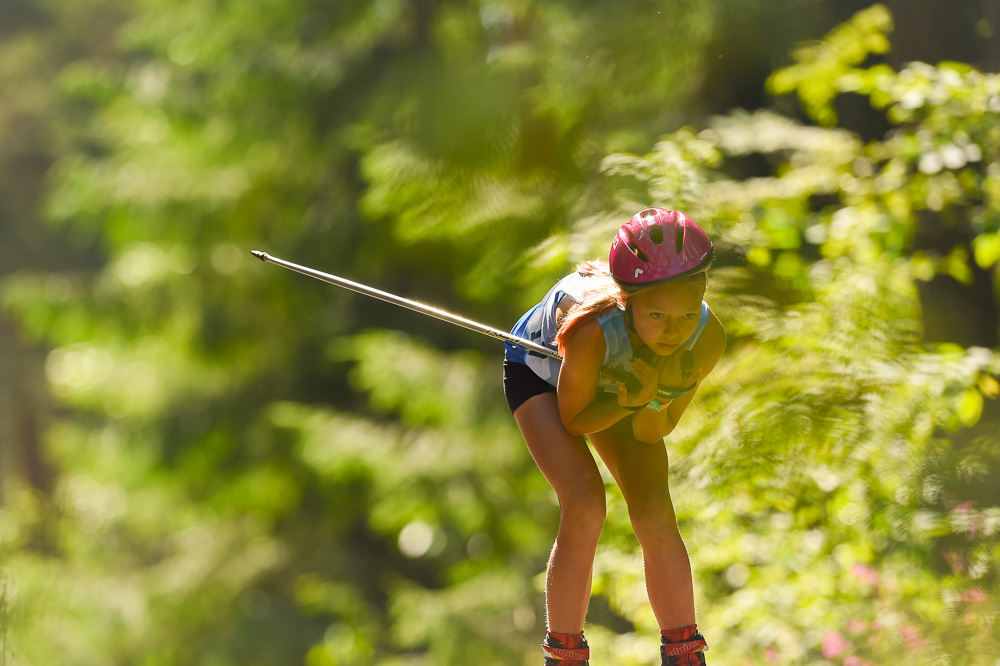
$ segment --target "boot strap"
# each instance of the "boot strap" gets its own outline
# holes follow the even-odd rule
[[[575,648],[575,649],[555,647],[541,644],[545,657],[558,660],[570,660],[585,661],[589,660],[590,654],[589,648]]]
[[[692,639],[676,643],[661,644],[661,653],[663,657],[669,657],[698,652],[701,652],[707,649],[707,642],[700,634],[696,634]]]

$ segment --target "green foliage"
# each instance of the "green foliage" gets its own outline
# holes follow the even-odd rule
[[[958,63],[910,64],[899,72],[870,60],[889,49],[890,14],[877,4],[794,56],[767,84],[775,94],[796,93],[816,127],[767,111],[737,111],[668,133],[644,153],[692,100],[724,2],[634,3],[627,10],[597,2],[273,2],[244,4],[146,1],[84,3],[91,11],[36,5],[55,19],[30,42],[0,46],[6,64],[74,34],[81,15],[109,17],[98,44],[59,66],[49,102],[54,151],[44,211],[52,227],[100,255],[71,269],[39,266],[2,277],[0,301],[26,341],[47,346],[46,387],[62,409],[47,426],[43,451],[58,472],[48,495],[5,475],[0,513],[0,656],[36,663],[139,664],[381,664],[536,663],[543,624],[540,577],[559,513],[553,495],[531,460],[500,395],[499,347],[476,337],[256,262],[246,252],[253,247],[460,311],[502,327],[581,256],[600,256],[622,216],[650,203],[683,209],[710,229],[720,253],[708,297],[729,331],[730,349],[669,441],[675,504],[696,572],[699,616],[718,664],[992,664],[997,653],[999,509],[995,490],[1000,360],[996,350],[924,344],[920,287],[943,274],[968,283],[975,269],[997,272],[1000,244],[1000,77]],[[595,569],[591,637],[596,663],[647,664],[655,654],[656,628],[643,589],[641,561],[620,492],[608,478],[609,517]],[[844,93],[867,98],[892,129],[871,142],[837,125],[836,101]],[[931,211],[970,242],[914,251],[918,217]],[[653,48],[667,31],[678,49]]]
[[[998,593],[996,494],[985,490],[1000,464],[996,449],[999,355],[993,350],[922,346],[918,284],[943,273],[962,283],[971,281],[971,260],[987,270],[997,263],[991,250],[1000,208],[994,181],[1000,165],[998,76],[953,63],[910,65],[898,74],[882,65],[858,68],[867,52],[885,50],[878,31],[889,25],[884,9],[874,7],[797,56],[802,62],[771,77],[775,91],[798,93],[811,117],[827,125],[835,120],[831,105],[838,92],[862,93],[894,126],[883,140],[866,143],[846,130],[808,127],[769,112],[729,114],[697,133],[687,128],[662,139],[648,155],[615,154],[604,161],[607,174],[627,181],[629,196],[622,208],[647,199],[684,210],[710,227],[728,250],[745,257],[746,267],[717,269],[711,298],[730,334],[730,350],[701,393],[700,407],[673,435],[673,449],[684,455],[677,496],[704,603],[702,621],[725,630],[719,641],[724,663],[739,663],[734,655],[757,655],[753,663],[901,663],[991,663],[997,651],[995,618]],[[916,215],[930,209],[956,225],[965,220],[974,234],[974,257],[957,245],[939,254],[913,252]],[[728,177],[729,164],[753,154],[767,156],[774,174],[746,179]]]
[[[858,68],[873,54],[885,54],[890,48],[888,33],[894,25],[891,14],[884,5],[876,4],[857,13],[852,19],[834,29],[819,42],[798,47],[792,55],[797,64],[775,72],[768,81],[769,91],[776,94],[797,93],[804,110],[813,120],[822,125],[831,126],[837,123],[838,117],[832,103],[838,95],[852,90],[844,86],[845,79],[862,73]]]
[[[906,657],[908,646],[897,644],[896,637],[911,631],[929,644],[909,657],[932,660],[949,653],[955,658],[967,649],[969,636],[976,635],[985,654],[991,654],[992,610],[956,600],[994,586],[996,564],[992,539],[979,532],[955,551],[980,558],[985,568],[973,577],[955,567],[946,575],[932,555],[954,532],[947,523],[968,510],[984,522],[989,514],[960,501],[970,484],[987,482],[987,468],[967,469],[965,475],[945,484],[929,461],[936,458],[944,470],[954,467],[962,456],[943,441],[941,427],[952,432],[974,424],[979,414],[966,409],[967,397],[983,377],[997,374],[1000,358],[984,351],[930,354],[908,343],[917,322],[897,320],[914,299],[906,265],[901,263],[886,273],[854,267],[835,277],[837,286],[818,295],[816,301],[783,311],[744,302],[728,314],[738,323],[754,310],[753,323],[767,321],[753,336],[769,342],[727,358],[718,385],[702,394],[703,405],[712,418],[687,421],[674,446],[687,456],[679,494],[687,509],[682,517],[695,562],[701,560],[700,580],[709,599],[703,620],[729,629],[722,638],[735,653],[775,653],[781,663],[811,663],[819,651],[802,638],[839,632],[849,636],[853,653],[876,663],[895,663]],[[951,634],[953,615],[968,613],[966,634]]]

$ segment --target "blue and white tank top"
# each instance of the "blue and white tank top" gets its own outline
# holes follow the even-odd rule
[[[555,350],[557,346],[555,340],[558,329],[558,309],[563,300],[568,298],[575,303],[581,302],[590,289],[588,283],[595,278],[574,272],[558,281],[538,304],[525,313],[512,328],[511,333]],[[614,306],[595,317],[602,329],[607,344],[603,365],[621,368],[627,372],[632,372],[631,360],[634,354],[628,334],[625,311]],[[509,361],[526,365],[540,378],[553,386],[557,386],[561,360],[526,350],[514,343],[506,342],[505,358]],[[689,338],[681,346],[691,351],[708,322],[710,311],[708,304],[703,300],[698,326]],[[602,376],[599,382],[599,387],[608,392],[617,393],[617,385]]]

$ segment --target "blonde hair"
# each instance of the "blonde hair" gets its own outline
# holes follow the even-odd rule
[[[564,353],[564,346],[567,339],[583,325],[614,306],[624,311],[629,293],[635,293],[643,288],[623,290],[611,274],[609,262],[602,260],[584,260],[577,265],[576,272],[581,275],[593,278],[588,284],[588,290],[583,296],[583,300],[577,303],[573,307],[560,322],[556,336],[556,342],[560,353]],[[698,281],[707,286],[708,273],[703,271],[680,279],[676,282],[681,283]]]
[[[594,278],[588,282],[589,290],[583,295],[583,300],[575,305],[559,324],[556,340],[560,353],[564,353],[564,343],[582,325],[613,307],[624,309],[626,296],[612,276],[608,262],[603,260],[584,260],[577,265],[576,272],[581,275]]]

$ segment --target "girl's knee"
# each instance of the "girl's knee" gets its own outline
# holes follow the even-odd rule
[[[635,534],[640,543],[658,543],[675,541],[680,542],[681,538],[672,507],[668,504],[659,506],[653,505],[629,510],[630,520]]]
[[[595,529],[599,533],[602,528],[606,518],[606,506],[605,491],[602,483],[598,486],[581,484],[559,495],[559,499],[562,524],[573,525]]]

